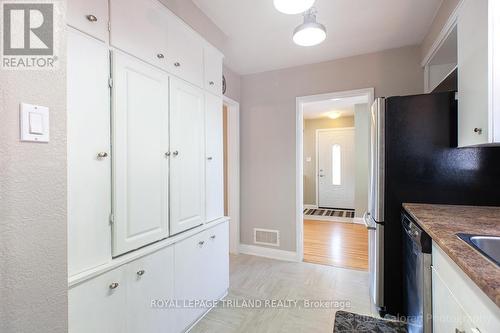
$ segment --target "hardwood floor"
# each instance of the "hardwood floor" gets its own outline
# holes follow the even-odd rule
[[[304,220],[304,261],[307,262],[359,270],[368,270],[368,232],[364,225],[350,223]]]
[[[246,255],[232,256],[230,258],[230,287],[228,296],[205,316],[190,332],[199,333],[332,333],[335,313],[339,309],[367,315],[377,315],[372,308],[369,295],[369,274],[366,272],[300,262],[287,262]],[[265,300],[288,301],[297,302],[288,307],[272,306],[266,305]],[[321,301],[334,306],[324,306],[314,302],[307,305],[309,301]],[[261,300],[261,304],[251,305],[253,300]],[[249,302],[245,307],[243,301]],[[330,301],[339,303],[328,303]]]

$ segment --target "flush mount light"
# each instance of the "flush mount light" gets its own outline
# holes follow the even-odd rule
[[[297,14],[302,13],[306,11],[312,7],[315,1],[316,0],[274,0],[274,5],[277,10],[283,13],[288,14]]]
[[[327,113],[328,118],[332,119],[336,119],[340,118],[342,114],[341,112],[334,111]]]
[[[317,45],[323,42],[326,38],[326,29],[324,25],[317,23],[316,18],[316,12],[314,8],[304,13],[304,23],[297,27],[294,31],[293,37],[293,41],[297,44],[301,46],[312,46]]]

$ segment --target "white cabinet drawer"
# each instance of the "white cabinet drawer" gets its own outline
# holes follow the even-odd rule
[[[67,0],[67,24],[73,27],[99,39],[103,41],[108,41],[108,0]]]
[[[155,0],[110,0],[110,12],[111,28],[110,41],[111,45],[135,56],[151,64],[167,70],[168,68],[170,54],[167,45],[167,39],[168,21],[171,16],[167,9],[159,2]]]
[[[222,75],[223,57],[221,53],[217,50],[211,46],[206,45],[204,48],[204,86],[206,90],[217,95],[222,95]]]
[[[68,300],[69,322],[69,333],[87,333],[91,332],[110,333],[121,333],[126,332],[126,320],[123,319],[126,314],[126,289],[124,275],[124,268],[120,267],[74,287],[69,290]]]

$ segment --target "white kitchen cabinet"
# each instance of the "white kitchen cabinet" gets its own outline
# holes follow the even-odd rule
[[[120,267],[69,289],[68,296],[68,309],[69,333],[88,333],[92,332],[109,333],[122,333],[126,332],[126,301],[125,272],[123,267]]]
[[[458,33],[457,41],[458,58],[458,143],[460,147],[484,145],[500,145],[500,99],[499,95],[500,77],[500,26],[500,6],[496,0],[464,0],[459,12],[457,25]]]
[[[109,54],[106,44],[69,27],[67,43],[68,60],[67,65],[67,150],[68,176],[68,272],[70,276],[103,264],[111,260],[111,250],[110,246],[111,232],[109,221],[111,210],[111,182],[110,139],[110,106],[108,81],[109,75]]]
[[[107,41],[109,32],[108,31],[108,0],[67,0],[67,16],[66,14],[67,24],[75,28],[99,39],[103,41]]]
[[[165,333],[172,329],[176,324],[174,309],[152,307],[152,301],[164,301],[174,299],[174,254],[173,247],[169,246],[159,251],[128,264],[125,269],[127,293],[127,331],[131,333],[141,332],[142,333]]]
[[[168,46],[168,37],[169,21],[172,17],[166,8],[159,1],[153,0],[110,0],[110,20],[111,24],[110,41],[111,45],[135,56],[151,64],[167,70],[173,59]]]
[[[205,298],[211,300],[218,300],[226,293],[229,287],[229,222],[225,222],[205,231],[207,240],[205,258],[205,267],[206,271],[204,275],[205,293]]]
[[[228,221],[211,228],[175,244],[175,278],[175,299],[179,300],[198,301],[215,301],[220,299],[226,293],[229,286],[229,274]],[[187,328],[192,324],[205,312],[209,310],[207,307],[189,307],[178,309],[177,316],[179,328]]]
[[[209,45],[205,45],[204,50],[204,86],[206,90],[211,92],[217,95],[222,95],[222,72],[223,56],[218,50],[213,47]]]
[[[206,116],[205,121],[206,125],[205,129],[206,145],[206,195],[206,222],[212,221],[224,216],[224,169],[223,124],[223,105],[221,97],[206,93],[205,98]]]
[[[204,72],[203,63],[203,41],[199,36],[186,25],[177,18],[172,15],[169,24],[167,31],[168,35],[169,68],[169,72],[191,83],[200,87],[203,87],[203,76]]]
[[[500,332],[500,309],[496,305],[458,266],[437,244],[433,242],[432,249],[432,293],[433,315],[433,332],[439,333],[446,332],[487,333]]]
[[[205,218],[205,169],[204,102],[204,94],[202,90],[180,80],[171,78],[170,85],[170,192],[170,234],[176,234],[204,223]]]
[[[113,98],[112,121],[113,161],[113,255],[116,256],[164,238],[168,237],[169,187],[169,166],[167,154],[169,147],[169,102],[169,76],[136,59],[118,52],[113,52]],[[189,168],[197,168],[190,164],[198,161],[188,159],[187,164],[181,172],[185,172]],[[187,200],[194,199],[190,195]]]

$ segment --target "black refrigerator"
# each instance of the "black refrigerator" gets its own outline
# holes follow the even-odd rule
[[[371,161],[371,184],[369,210],[365,215],[365,223],[369,229],[370,253],[370,290],[372,300],[382,314],[405,315],[403,303],[403,255],[401,217],[403,202],[443,204],[500,206],[500,147],[457,148],[457,103],[454,92],[380,98],[373,104],[371,112],[371,134],[372,138]]]

